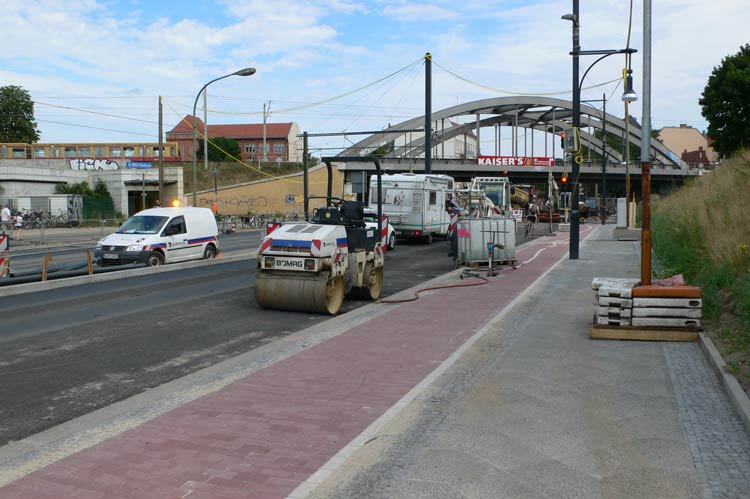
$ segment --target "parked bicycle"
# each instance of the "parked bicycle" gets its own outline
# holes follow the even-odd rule
[[[63,211],[61,208],[59,215],[55,218],[54,222],[56,226],[67,226],[71,228],[77,228],[81,226],[81,221],[78,217],[72,216],[69,212]]]

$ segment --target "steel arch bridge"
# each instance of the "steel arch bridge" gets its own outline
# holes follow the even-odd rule
[[[471,121],[444,129],[433,129],[432,140],[433,150],[442,143],[460,135],[472,132],[480,139],[480,129],[506,126],[543,132],[552,135],[553,141],[572,124],[572,101],[539,96],[512,96],[484,99],[460,104],[432,113],[432,122],[461,117],[473,117]],[[420,116],[389,127],[358,142],[341,152],[339,156],[365,155],[386,144],[399,143],[382,161],[393,170],[403,170],[404,163],[424,156],[425,133],[408,134],[407,130],[423,129],[424,116]],[[607,134],[624,137],[629,133],[631,143],[641,148],[642,134],[640,126],[632,121],[627,128],[625,120],[581,102],[581,126],[580,133],[582,146],[601,154],[603,140],[594,133],[589,133],[589,128],[600,131],[606,126]],[[651,140],[652,175],[674,178],[697,174],[673,152],[657,140]],[[432,170],[456,175],[463,171],[485,170],[484,165],[479,169],[476,159],[469,158],[458,160],[433,159]],[[614,176],[625,172],[623,152],[607,146],[606,154],[609,165],[606,171]],[[584,162],[581,166],[582,175],[601,175],[601,166],[594,163],[588,164]],[[529,173],[529,167],[514,167],[502,166],[502,171],[513,173]],[[640,174],[640,162],[634,163],[631,157],[632,173]]]

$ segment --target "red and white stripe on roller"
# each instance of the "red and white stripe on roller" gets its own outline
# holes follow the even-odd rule
[[[260,253],[262,253],[272,246],[272,238],[269,238],[263,242],[260,249]]]
[[[388,240],[387,242],[388,232],[388,220],[386,216],[382,216],[381,219],[381,241],[384,249],[387,248]]]
[[[321,240],[313,239],[311,242],[310,251],[310,255],[316,257],[320,256]]]

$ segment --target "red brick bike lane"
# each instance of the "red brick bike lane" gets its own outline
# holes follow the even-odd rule
[[[502,268],[487,284],[431,291],[412,302],[389,306],[392,310],[341,334],[114,437],[58,461],[0,488],[0,497],[17,499],[72,498],[212,498],[284,498],[413,388],[563,256],[568,250],[568,233],[539,239],[534,244],[517,250],[517,259],[525,263],[518,269]],[[471,284],[473,280],[462,280],[457,285]]]

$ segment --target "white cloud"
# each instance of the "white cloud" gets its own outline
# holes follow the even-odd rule
[[[137,88],[144,96],[170,95],[183,105],[176,113],[185,112],[201,85],[212,78],[252,64],[259,72],[250,79],[230,78],[211,88],[210,96],[250,96],[248,101],[215,100],[209,107],[223,105],[235,111],[258,111],[259,103],[270,98],[279,103],[321,100],[376,80],[432,51],[435,62],[472,80],[500,89],[541,94],[571,88],[571,25],[559,17],[571,10],[570,0],[515,1],[468,0],[460,4],[443,0],[377,0],[369,3],[353,0],[290,0],[281,6],[264,0],[221,0],[215,5],[217,22],[178,15],[158,18],[150,12],[148,2],[139,3],[136,10],[119,17],[101,0],[6,0],[3,28],[2,81],[25,86],[33,95],[120,95]],[[664,0],[654,3],[652,119],[655,127],[682,121],[704,127],[697,102],[712,68],[747,41],[744,34],[750,18],[745,0]],[[391,118],[422,113],[424,88],[423,71],[421,63],[406,74],[325,108],[282,117],[286,120],[298,120],[304,129],[323,121],[322,127],[345,126],[379,127]],[[629,1],[603,0],[581,4],[581,40],[583,49],[623,48],[625,44]],[[433,110],[465,101],[499,95],[454,79],[438,67],[434,68]],[[631,45],[639,50],[633,60],[636,92],[642,92],[642,2],[635,2]],[[624,61],[617,55],[597,64],[588,77],[586,85],[618,78]],[[585,92],[584,98],[600,98],[603,88]],[[255,118],[227,115],[221,119],[243,121]],[[581,58],[582,73],[595,59]],[[619,102],[607,108],[619,115]],[[639,103],[630,109],[640,117]],[[121,127],[138,130],[138,126],[126,123]],[[68,121],[85,120],[80,114]],[[187,7],[179,12],[197,12]],[[612,96],[619,100],[619,89]]]

